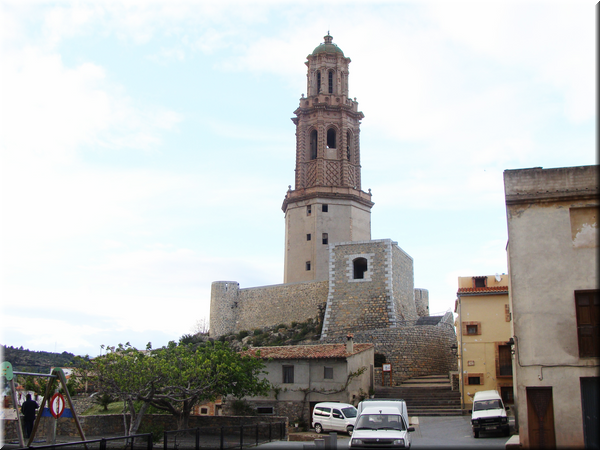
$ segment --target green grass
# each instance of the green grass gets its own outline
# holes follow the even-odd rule
[[[99,405],[95,405],[91,407],[87,410],[81,414],[82,416],[91,415],[96,415],[117,414],[121,414],[123,409],[123,402],[119,401],[117,402],[109,403],[107,411],[104,410],[103,406]]]

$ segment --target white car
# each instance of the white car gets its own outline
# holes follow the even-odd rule
[[[352,435],[353,430],[357,415],[357,410],[353,405],[344,403],[325,402],[316,404],[313,410],[312,421],[312,426],[317,434],[326,431],[335,431],[346,432],[350,435]]]
[[[367,405],[362,410],[356,421],[350,444],[350,449],[369,448],[394,448],[398,449],[410,448],[411,442],[409,432],[414,431],[414,427],[409,427],[403,415],[397,406],[373,406]]]
[[[506,436],[510,435],[508,418],[506,412],[510,407],[504,407],[501,397],[497,391],[493,390],[476,392],[473,401],[473,405],[471,421],[474,438],[478,438],[481,432],[496,431],[500,431]]]

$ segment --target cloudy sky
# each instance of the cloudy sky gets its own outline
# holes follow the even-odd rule
[[[210,285],[215,280],[236,280],[243,288],[283,282],[284,220],[281,205],[288,186],[294,182],[295,128],[290,119],[306,86],[306,58],[330,30],[335,43],[350,57],[350,97],[356,97],[365,116],[361,129],[363,189],[373,192],[372,239],[390,238],[414,258],[415,286],[429,289],[432,313],[453,309],[459,276],[505,273],[507,237],[502,175],[504,169],[595,165],[595,14],[593,1],[543,2],[296,2],[158,1],[30,2],[3,0],[0,4],[1,180],[2,344],[39,350],[98,355],[101,344],[162,345],[192,331],[209,312]]]

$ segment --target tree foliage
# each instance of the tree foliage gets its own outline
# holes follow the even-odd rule
[[[107,354],[90,362],[90,373],[94,374],[99,392],[120,399],[124,402],[131,417],[128,433],[135,434],[149,406],[171,413],[176,417],[180,429],[187,428],[189,417],[194,406],[200,401],[213,400],[219,396],[233,395],[237,398],[265,394],[271,389],[268,381],[260,378],[264,365],[262,361],[256,358],[239,355],[222,342],[208,342],[198,346],[181,343],[170,342],[166,347],[152,350],[149,343],[145,351],[137,350],[128,343],[117,347],[106,347]],[[135,408],[135,401],[142,401],[142,408]]]

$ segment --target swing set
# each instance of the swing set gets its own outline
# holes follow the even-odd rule
[[[41,377],[50,378],[46,390],[42,403],[40,407],[40,412],[37,414],[31,434],[27,443],[27,447],[30,447],[33,442],[45,405],[48,403],[54,417],[57,418],[62,414],[62,409],[51,403],[53,389],[57,381],[59,381],[64,391],[74,419],[76,426],[83,441],[86,440],[84,433],[72,402],[71,397],[67,389],[67,382],[66,377],[62,369],[57,367],[53,368],[50,374],[45,374],[21,372],[13,371],[12,366],[10,362],[2,362],[0,370],[0,376],[6,378],[9,384],[12,396],[13,405],[15,406],[16,419],[18,423],[17,430],[20,446],[25,447],[20,415],[18,409],[17,393],[15,388],[14,375]],[[55,408],[60,411],[54,411]]]

